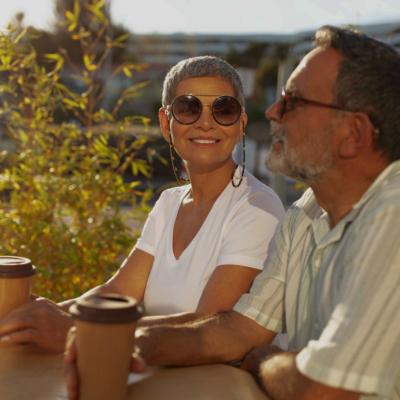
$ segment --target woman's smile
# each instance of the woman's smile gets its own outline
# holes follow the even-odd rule
[[[212,145],[216,144],[220,142],[220,139],[197,137],[199,138],[193,138],[189,139],[191,142],[197,145]]]

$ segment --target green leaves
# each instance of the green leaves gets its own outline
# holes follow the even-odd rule
[[[54,54],[45,54],[45,58],[50,61],[54,62],[55,64],[54,68],[52,72],[50,72],[50,75],[54,75],[62,69],[64,65],[64,57],[61,55],[57,53],[52,53]]]
[[[35,278],[35,292],[56,300],[73,297],[106,280],[133,246],[138,232],[125,222],[135,220],[135,227],[139,225],[148,210],[149,191],[144,189],[141,179],[150,177],[151,171],[143,148],[147,142],[146,129],[150,121],[144,116],[118,117],[119,106],[131,98],[139,96],[146,83],[133,84],[121,94],[113,109],[105,109],[102,104],[103,94],[99,86],[109,46],[122,47],[127,37],[122,35],[115,39],[106,36],[109,22],[104,7],[106,3],[102,0],[88,3],[81,8],[79,1],[75,1],[73,9],[65,13],[71,40],[79,43],[83,53],[77,69],[65,50],[44,54],[45,66],[41,63],[30,41],[29,31],[13,26],[8,33],[0,33],[0,71],[4,72],[0,86],[0,115],[8,138],[13,142],[13,149],[0,152],[0,253],[26,256],[32,259],[40,272]],[[110,77],[120,74],[130,78],[141,71],[142,66],[130,62],[115,66]],[[98,30],[80,24],[84,10],[89,12]],[[73,80],[74,85],[66,85],[66,76]]]
[[[88,71],[95,71],[97,68],[97,66],[94,61],[94,55],[86,54],[84,54],[83,59],[84,65]]]
[[[78,26],[80,13],[81,9],[80,8],[80,4],[78,0],[75,0],[74,3],[73,10],[72,12],[67,10],[65,13],[66,20],[68,21],[68,30],[69,32],[73,32]]]
[[[89,11],[97,18],[100,23],[107,25],[109,24],[109,22],[104,12],[103,12],[105,5],[105,0],[97,0],[99,1],[95,1],[92,3],[88,3],[86,6]]]

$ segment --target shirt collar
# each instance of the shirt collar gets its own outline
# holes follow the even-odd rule
[[[314,195],[309,200],[305,206],[305,212],[310,220],[311,225],[315,242],[319,246],[325,246],[333,242],[340,240],[344,232],[347,225],[352,222],[369,199],[382,189],[382,187],[394,177],[400,175],[400,160],[393,162],[384,169],[362,196],[358,202],[353,206],[351,211],[346,215],[336,224],[334,228],[329,229],[329,221],[326,212],[319,206],[319,213],[315,212],[315,205],[317,202]],[[309,213],[312,208],[313,212]],[[309,215],[313,213],[313,217]]]
[[[368,200],[376,193],[381,190],[384,185],[394,177],[400,175],[400,160],[397,160],[388,165],[375,180],[372,184],[359,200],[353,207],[351,213],[355,212],[361,209]]]

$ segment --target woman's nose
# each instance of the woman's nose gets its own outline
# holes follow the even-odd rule
[[[209,105],[203,105],[202,108],[201,114],[199,118],[196,123],[198,126],[204,129],[209,129],[212,125],[214,121],[212,113],[211,106]]]

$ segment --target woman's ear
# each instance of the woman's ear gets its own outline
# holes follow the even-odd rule
[[[166,141],[169,142],[170,140],[171,133],[170,132],[170,123],[168,115],[168,111],[165,107],[161,107],[158,112],[158,115],[161,133]]]

